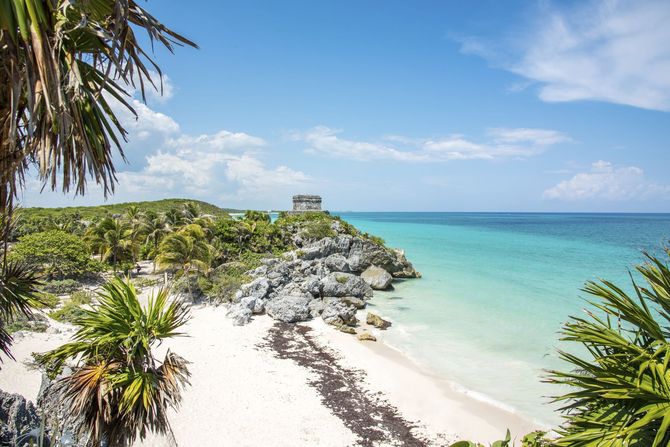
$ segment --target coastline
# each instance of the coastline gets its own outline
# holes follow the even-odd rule
[[[159,355],[169,349],[190,360],[191,385],[184,390],[182,407],[170,417],[175,438],[179,446],[204,445],[216,439],[243,446],[266,445],[372,446],[387,445],[445,446],[456,440],[470,439],[485,443],[501,438],[507,428],[517,437],[540,427],[512,413],[474,398],[423,372],[406,356],[384,343],[381,331],[361,325],[378,336],[379,342],[364,342],[351,335],[340,332],[318,319],[296,325],[277,322],[266,316],[257,316],[247,326],[235,326],[225,315],[226,307],[194,306],[191,319],[184,329],[185,336],[169,340],[160,347]],[[43,351],[65,342],[72,332],[66,329],[59,333],[23,333],[13,347],[18,361],[7,360],[0,371],[0,389],[12,393],[18,392],[35,401],[42,373],[25,365],[33,350]],[[170,440],[151,434],[140,446],[168,445]]]

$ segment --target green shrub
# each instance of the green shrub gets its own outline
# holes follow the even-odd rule
[[[19,331],[44,332],[48,329],[48,324],[45,318],[41,314],[35,313],[29,318],[22,314],[20,314],[14,319],[7,324],[6,328],[9,334],[12,334]]]
[[[92,301],[92,294],[89,292],[84,290],[80,290],[72,293],[69,299],[73,304],[79,305],[90,304]]]
[[[75,280],[71,279],[66,279],[62,280],[57,280],[45,282],[42,287],[43,292],[51,293],[59,295],[68,294],[73,292],[82,288],[82,284]]]
[[[336,275],[336,278],[335,278],[338,283],[343,284],[347,283],[348,279],[348,277],[343,275]]]
[[[72,323],[76,320],[84,315],[84,311],[79,305],[72,301],[66,301],[61,308],[50,313],[49,314],[50,317],[59,322]]]
[[[11,249],[10,255],[13,260],[25,263],[41,271],[48,277],[62,279],[66,277],[76,277],[101,271],[100,263],[90,258],[91,253],[88,247],[84,242],[82,238],[62,230],[50,230],[44,232],[29,234],[22,237]]]
[[[44,308],[52,309],[56,308],[60,303],[60,299],[56,294],[45,292],[43,292],[38,294],[37,298],[37,302],[34,303],[33,307],[40,309],[46,309]]]

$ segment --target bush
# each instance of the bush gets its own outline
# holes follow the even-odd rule
[[[45,318],[45,317],[40,314],[34,313],[31,317],[27,317],[23,314],[19,314],[16,318],[8,323],[6,327],[7,332],[11,334],[19,331],[44,332],[48,329],[48,323]]]
[[[219,269],[212,277],[210,281],[210,286],[205,295],[210,302],[217,303],[223,303],[232,301],[236,292],[238,291],[240,287],[252,279],[244,273],[249,270],[244,263],[230,263],[230,264],[222,266]]]
[[[52,309],[56,308],[60,303],[60,299],[56,294],[46,292],[38,293],[37,302],[32,306],[38,309],[46,309],[44,308]]]
[[[71,294],[69,301],[77,305],[91,304],[93,298],[91,293],[82,289]]]
[[[79,305],[72,301],[67,301],[61,308],[50,313],[49,314],[50,317],[60,322],[72,323],[84,315],[84,311]]]
[[[75,280],[71,279],[66,279],[64,280],[57,280],[45,282],[41,289],[45,292],[59,295],[68,294],[73,292],[82,288],[82,284]]]
[[[9,256],[14,260],[25,263],[41,271],[50,278],[78,277],[87,274],[101,272],[101,267],[98,262],[92,259],[90,251],[88,247],[81,238],[73,234],[60,230],[51,230],[23,236],[12,248]]]

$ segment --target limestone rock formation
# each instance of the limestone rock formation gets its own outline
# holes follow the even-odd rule
[[[388,289],[391,285],[393,279],[392,275],[385,270],[381,268],[374,265],[370,265],[366,270],[361,273],[361,278],[374,290],[384,290]]]

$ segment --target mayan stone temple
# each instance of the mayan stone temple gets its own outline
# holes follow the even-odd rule
[[[293,195],[293,212],[318,211],[322,211],[321,207],[322,199],[319,195]]]

